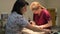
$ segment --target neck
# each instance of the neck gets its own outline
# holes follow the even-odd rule
[[[17,12],[18,14],[23,15],[23,13],[21,12]]]
[[[40,15],[42,11],[42,9],[41,9],[37,12],[39,12],[38,15]]]

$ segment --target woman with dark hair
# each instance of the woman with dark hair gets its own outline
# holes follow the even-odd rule
[[[17,12],[19,14],[23,14],[21,10],[22,10],[23,7],[29,5],[26,1],[18,0],[17,0],[14,5],[13,8],[12,13],[15,12]]]
[[[29,20],[26,20],[23,16],[23,15],[26,11],[26,10],[28,3],[25,1],[21,1],[23,0],[19,1],[21,0],[17,0],[14,5],[11,13],[8,18],[6,25],[5,32],[5,34],[23,34],[21,32],[24,27],[34,30],[40,30],[40,28],[36,26],[33,25],[33,26],[27,21]],[[34,29],[35,28],[37,29]]]

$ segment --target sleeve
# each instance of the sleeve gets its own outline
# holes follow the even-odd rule
[[[46,10],[44,14],[44,18],[48,21],[52,20],[51,19],[51,16],[49,12]]]
[[[46,20],[50,21],[51,20],[51,16],[48,14],[46,14]]]
[[[16,20],[19,26],[20,26],[24,27],[28,25],[28,20],[27,20],[24,18],[21,17]]]

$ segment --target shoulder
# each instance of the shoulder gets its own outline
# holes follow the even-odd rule
[[[16,13],[11,13],[8,18],[8,20],[15,20],[23,18],[23,16]]]
[[[50,15],[49,11],[46,9],[42,9],[43,13],[46,15]]]

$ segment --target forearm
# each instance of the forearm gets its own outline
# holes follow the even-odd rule
[[[37,26],[33,26],[32,29],[34,31],[41,31],[41,29]]]
[[[29,24],[27,27],[29,29],[35,31],[40,31],[40,28],[38,26]]]
[[[52,21],[48,21],[48,23],[40,26],[40,27],[45,28],[51,27],[52,25]]]
[[[47,24],[39,26],[42,27],[44,29],[52,26],[50,25]]]
[[[51,30],[47,29],[41,29],[40,27],[36,25],[36,27],[38,27],[38,30],[37,30],[34,28],[36,31],[40,31],[47,32],[51,32]]]

